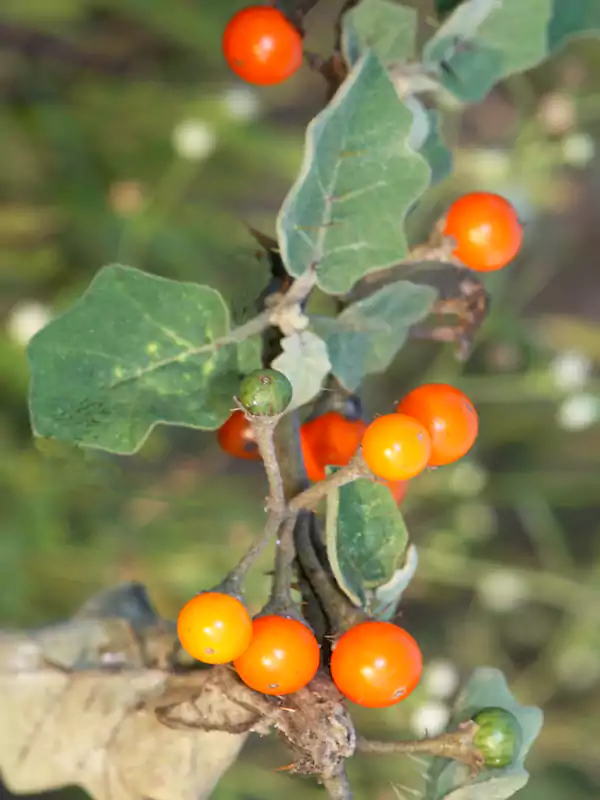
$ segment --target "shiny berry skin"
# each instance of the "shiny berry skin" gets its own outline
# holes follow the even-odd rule
[[[248,649],[234,661],[234,666],[241,680],[252,689],[263,694],[272,695],[285,695],[298,691],[309,683],[317,672],[320,662],[320,650],[318,642],[309,627],[297,620],[275,615],[269,615],[254,619],[252,641]]]
[[[360,419],[348,419],[336,411],[329,411],[301,425],[301,437],[307,475],[310,480],[317,481],[325,478],[325,466],[346,466],[358,450],[364,433],[367,427],[367,423]]]
[[[431,456],[429,462],[430,467],[450,464],[461,458],[471,449],[477,438],[479,425],[477,412],[469,398],[461,391],[447,384],[439,383],[422,384],[409,393],[397,406],[397,412],[412,417],[420,422],[428,431],[431,441]]]
[[[484,192],[475,192],[463,196],[454,202],[449,209],[444,230],[445,235],[453,237],[457,244],[454,254],[466,267],[479,272],[487,272],[499,270],[509,264],[520,250],[523,238],[523,231],[515,209],[506,199],[496,194]]]
[[[285,411],[292,398],[292,387],[288,378],[282,373],[276,370],[266,368],[253,371],[242,380],[239,392],[239,401],[248,413],[257,416],[275,416]]]
[[[363,437],[362,444],[363,458],[374,475],[389,481],[407,480],[422,472],[428,464],[431,453],[431,442],[429,434],[423,425],[411,417],[397,413],[376,418],[368,427]]]
[[[253,5],[239,11],[228,22],[222,40],[222,46],[226,61],[234,73],[246,82],[257,85],[271,85],[280,83],[291,77],[301,66],[303,58],[303,47],[301,35],[280,10],[270,6]]]
[[[330,664],[332,678],[340,692],[353,702],[366,708],[383,708],[397,704],[411,694],[418,684],[422,673],[422,655],[418,644],[408,632],[391,622],[367,621],[355,626],[346,632],[334,646]]]
[[[243,603],[231,595],[218,592],[203,592],[192,598],[180,611],[177,623],[178,635],[182,646],[194,659],[210,664],[222,664],[230,662],[241,655],[250,645],[252,637],[252,620]]]
[[[235,410],[224,424],[217,430],[217,439],[220,446],[227,453],[237,458],[249,460],[260,461],[261,457],[252,433],[251,427],[242,410]]]
[[[519,722],[513,714],[502,708],[490,707],[479,711],[472,719],[480,726],[474,736],[473,742],[476,748],[480,750],[484,758],[486,766],[490,768],[501,768],[510,765],[515,759],[521,747],[522,733]]]

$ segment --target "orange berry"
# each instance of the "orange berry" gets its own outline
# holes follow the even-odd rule
[[[271,85],[285,81],[300,68],[303,58],[302,36],[281,11],[272,6],[253,5],[239,11],[229,20],[223,36],[222,45],[226,61],[234,73],[247,82],[258,85]]]
[[[231,595],[218,592],[203,592],[192,598],[180,611],[177,623],[178,636],[183,647],[194,659],[211,664],[222,664],[230,662],[242,654],[250,644],[252,636],[252,620],[243,603]]]
[[[254,619],[252,641],[248,649],[234,661],[234,666],[241,680],[251,688],[258,692],[269,695],[283,695],[295,692],[307,685],[317,672],[320,661],[320,647],[314,635],[308,626],[297,620],[276,615],[269,615]]]
[[[341,693],[354,703],[369,708],[382,708],[397,704],[408,696],[417,686],[422,673],[422,656],[418,644],[408,632],[398,626],[388,622],[366,621],[355,626],[346,632],[334,646],[330,664],[332,679]]]
[[[431,454],[431,441],[428,432],[421,423],[409,416],[395,413],[376,418],[366,429],[362,442],[362,452],[364,460],[375,475],[388,481],[407,480],[422,472],[427,465]]]
[[[383,479],[379,479],[379,482],[387,486],[397,505],[401,504],[405,497],[409,484],[409,480],[389,481]]]
[[[251,426],[244,413],[240,410],[235,410],[224,424],[217,430],[217,439],[220,446],[224,451],[235,457],[248,460],[260,461],[261,457],[254,439]]]
[[[361,419],[348,419],[336,411],[330,411],[305,423],[301,427],[302,443],[308,478],[314,481],[321,480],[325,477],[325,466],[346,466],[358,450],[363,435],[367,427],[367,423]]]
[[[431,439],[431,456],[429,462],[429,466],[439,466],[453,463],[462,457],[471,449],[478,435],[478,415],[473,405],[467,396],[459,390],[449,385],[441,383],[432,383],[419,386],[408,394],[397,406],[397,413],[410,416],[419,421],[427,430]]]
[[[454,237],[457,244],[454,254],[465,266],[475,271],[484,272],[499,270],[511,262],[520,250],[523,237],[522,227],[514,207],[504,198],[496,194],[485,192],[474,192],[463,196],[454,202],[449,209],[444,230],[445,235]]]

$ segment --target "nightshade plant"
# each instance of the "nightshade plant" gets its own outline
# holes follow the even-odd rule
[[[318,777],[333,798],[353,798],[344,763],[357,750],[433,756],[423,795],[429,800],[501,800],[515,794],[528,780],[523,761],[542,724],[541,710],[519,706],[496,669],[478,669],[461,693],[446,734],[413,742],[372,742],[357,736],[348,708],[331,679],[328,667],[332,640],[366,619],[392,621],[419,560],[400,512],[385,485],[376,480],[359,452],[344,466],[332,465],[324,480],[308,485],[301,455],[298,417],[353,399],[367,375],[384,372],[403,346],[416,336],[452,343],[463,359],[487,309],[487,296],[476,272],[459,261],[441,218],[426,242],[410,244],[406,226],[419,218],[421,197],[452,170],[452,159],[442,140],[436,99],[446,92],[462,103],[477,103],[505,76],[534,66],[573,37],[600,31],[600,11],[590,3],[561,0],[472,0],[438,3],[439,24],[421,50],[416,49],[417,12],[391,0],[352,0],[343,7],[330,58],[306,54],[309,65],[323,74],[329,102],[307,128],[302,167],[276,218],[276,241],[253,232],[270,256],[274,280],[261,296],[261,311],[233,326],[226,300],[211,286],[174,282],[119,263],[103,267],[78,302],[34,337],[29,348],[31,371],[30,408],[34,434],[120,455],[135,454],[157,424],[217,431],[235,410],[244,415],[268,476],[265,533],[218,587],[200,587],[240,597],[245,575],[266,543],[277,538],[272,597],[262,614],[308,621],[321,645],[321,667],[312,681],[282,703],[243,684],[229,666],[197,668],[181,653],[174,628],[157,617],[143,587],[131,583],[91,599],[73,620],[31,637],[27,657],[13,658],[7,671],[39,670],[50,692],[76,707],[82,730],[44,756],[44,782],[33,785],[27,759],[36,758],[37,724],[0,747],[0,769],[10,788],[19,793],[79,783],[96,798],[123,797],[174,800],[208,797],[250,733],[275,729],[294,751],[294,770]],[[476,715],[487,708],[486,731],[507,711],[516,736],[494,768],[478,749]],[[244,377],[263,369],[284,373],[292,387],[272,405],[263,393],[253,414]],[[166,786],[152,782],[151,762],[163,759],[178,763],[193,752],[195,768]],[[302,36],[315,0],[280,0],[278,5]],[[101,733],[85,722],[95,691],[113,716]],[[331,315],[312,316],[309,301],[315,289],[331,298]],[[290,586],[295,579],[304,596],[302,609],[293,604]],[[442,327],[427,322],[440,313],[456,317]],[[325,526],[315,511],[326,500]],[[454,291],[442,291],[439,283],[447,278]]]

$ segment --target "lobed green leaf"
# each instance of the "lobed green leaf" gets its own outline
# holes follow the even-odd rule
[[[405,343],[411,326],[425,318],[429,314],[437,296],[437,290],[430,286],[417,284],[407,281],[397,281],[381,288],[369,296],[349,306],[336,318],[313,318],[312,326],[326,342],[332,372],[344,387],[350,391],[356,391],[366,375],[385,371],[395,356]]]
[[[354,65],[366,51],[371,50],[384,62],[406,61],[414,56],[415,52],[417,17],[415,10],[388,0],[364,0],[345,13],[342,20],[342,52],[345,62],[349,65]]]
[[[480,101],[496,83],[510,74],[528,69],[545,58],[548,51],[548,27],[553,11],[553,0],[466,0],[452,12],[425,46],[423,60],[425,67],[438,68],[443,85],[459,99],[466,102]]]
[[[408,140],[413,120],[412,114],[400,100],[382,64],[373,52],[361,58],[327,108],[310,123],[307,130],[303,165],[299,176],[285,200],[277,218],[277,234],[283,261],[290,275],[298,277],[310,270],[315,270],[318,286],[329,294],[345,294],[358,279],[370,272],[396,263],[406,255],[408,248],[403,222],[409,210],[429,184],[430,170],[424,158],[410,147]]]
[[[206,429],[217,429],[231,411],[241,372],[260,366],[256,361],[258,349],[248,346],[241,351],[226,338],[230,332],[229,311],[220,294],[210,287],[168,280],[116,264],[102,269],[82,296],[71,308],[40,331],[28,345],[31,372],[30,409],[34,434],[121,454],[137,452],[155,425],[160,423]]]
[[[517,718],[522,731],[521,749],[514,762],[508,767],[499,769],[485,769],[472,779],[468,767],[458,762],[438,758],[434,759],[429,772],[425,800],[506,800],[526,785],[529,775],[524,766],[525,759],[542,726],[543,714],[539,708],[521,706],[513,696],[501,671],[493,668],[480,668],[475,670],[467,684],[457,699],[449,729],[454,729],[459,723],[470,719],[480,710],[487,707],[499,707],[511,712]]]

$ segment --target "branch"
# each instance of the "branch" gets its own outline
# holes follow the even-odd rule
[[[288,507],[289,512],[296,512],[302,509],[309,510],[314,510],[322,499],[324,499],[331,490],[337,488],[361,478],[367,478],[374,479],[373,474],[363,459],[360,451],[346,466],[329,475],[325,479],[314,484],[297,495],[289,502]]]
[[[326,570],[320,560],[315,549],[313,537],[316,521],[314,514],[305,512],[299,515],[295,530],[296,550],[301,567],[306,579],[317,597],[329,624],[332,633],[341,633],[365,619],[364,613],[352,605],[346,595],[340,590],[335,581]]]
[[[353,800],[354,796],[347,775],[345,768],[343,767],[334,775],[322,778],[322,783],[332,800]]]
[[[456,760],[469,766],[473,774],[477,774],[484,765],[484,759],[481,753],[473,744],[473,738],[479,727],[476,723],[471,720],[460,724],[457,731],[446,733],[434,738],[411,741],[396,741],[388,742],[368,740],[362,737],[357,737],[357,751],[385,754],[408,753],[420,753],[431,756]]]

